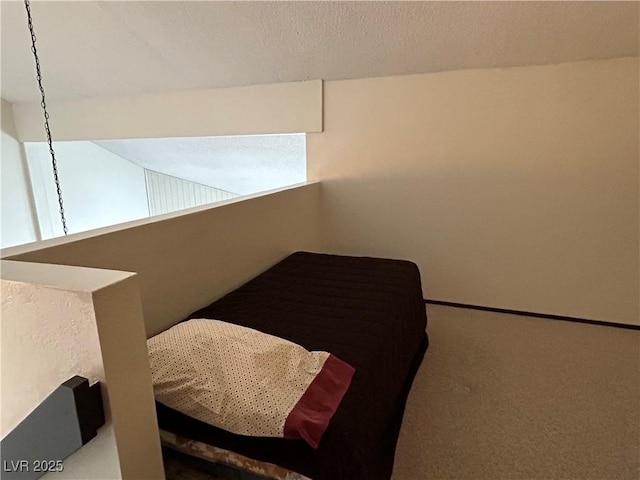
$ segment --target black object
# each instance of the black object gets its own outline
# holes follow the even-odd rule
[[[27,17],[27,21],[31,40],[31,50],[34,57],[36,72],[36,78],[41,96],[41,106],[43,110],[44,122],[44,126],[52,162],[53,175],[56,187],[59,210],[65,237],[68,233],[62,195],[61,187],[55,154],[53,147],[53,142],[49,122],[50,116],[47,109],[45,92],[42,81],[42,77],[40,63],[36,45],[36,39],[31,12],[31,8],[29,0],[24,0]]]
[[[609,327],[636,330],[640,330],[640,325],[628,324],[623,323],[574,317],[532,312],[492,307],[443,301],[431,299],[424,299],[425,304],[429,304],[453,307],[456,308],[470,309],[523,316],[546,319],[564,321]]]
[[[62,461],[97,435],[97,430],[105,421],[101,391],[99,382],[90,387],[87,379],[79,376],[74,376],[54,390],[47,398],[0,442],[1,475],[2,479],[36,479],[51,471],[61,471],[65,468]]]

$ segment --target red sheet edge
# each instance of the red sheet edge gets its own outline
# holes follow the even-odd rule
[[[303,439],[316,450],[332,417],[336,411],[350,384],[355,371],[353,367],[331,354],[330,353],[321,370],[311,383],[305,392],[289,414],[285,422],[283,436],[289,439]]]

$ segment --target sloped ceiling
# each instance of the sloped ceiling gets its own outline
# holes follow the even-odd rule
[[[306,177],[306,156],[305,135],[275,135],[220,137],[142,139],[99,141],[94,143],[144,168],[243,195],[276,188],[305,181]]]
[[[48,99],[69,99],[149,93],[315,79],[339,79],[432,72],[448,70],[540,64],[639,55],[639,4],[635,2],[245,2],[100,1],[32,2],[32,10]],[[21,1],[2,1],[1,20],[1,95],[11,102],[38,100],[24,7]]]

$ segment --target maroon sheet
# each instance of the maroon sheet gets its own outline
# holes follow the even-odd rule
[[[162,429],[292,470],[316,480],[366,480],[389,479],[392,471],[395,448],[410,387],[427,347],[426,316],[419,271],[416,265],[407,261],[298,252],[288,257],[267,271],[216,302],[192,314],[189,318],[212,318],[250,327],[294,342],[310,350],[328,351],[356,368],[353,380],[316,450],[302,440],[247,437],[229,433],[157,404],[159,424]]]

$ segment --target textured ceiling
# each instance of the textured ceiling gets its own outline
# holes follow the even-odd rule
[[[296,135],[279,135],[146,139],[95,141],[98,145],[142,167],[243,195],[276,188],[305,181],[306,177],[306,151],[305,134]]]
[[[639,55],[639,4],[635,2],[238,2],[93,1],[87,2],[32,2],[32,8],[47,95],[53,100],[149,93],[315,79],[340,79],[431,72],[460,69],[539,64]],[[3,0],[1,14],[1,97],[13,102],[38,99],[23,3]]]

